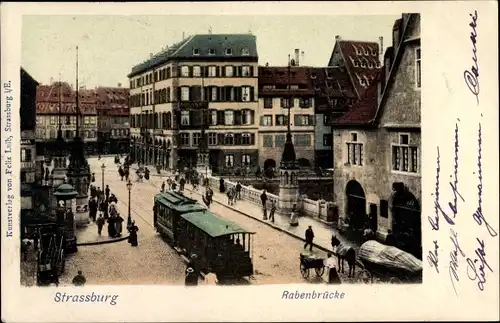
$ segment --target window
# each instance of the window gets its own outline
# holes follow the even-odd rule
[[[357,165],[362,166],[363,164],[363,143],[359,142],[358,143],[358,138],[357,133],[351,133],[351,141],[347,143],[347,158],[348,156],[347,164],[352,165]]]
[[[264,98],[264,108],[267,109],[272,109],[273,103],[273,99],[271,98]]]
[[[310,98],[301,98],[299,104],[301,108],[309,108],[311,106],[311,102]]]
[[[211,101],[217,101],[218,99],[218,94],[217,96],[218,88],[216,87],[212,87],[211,90]]]
[[[232,55],[232,49],[230,48],[226,48],[225,50],[225,54],[228,55]]]
[[[55,125],[56,123],[56,117],[55,116],[51,116],[50,119],[50,123],[51,125]]]
[[[21,162],[28,162],[32,161],[32,153],[31,149],[21,149]]]
[[[283,147],[285,143],[286,139],[286,136],[284,135],[276,135],[275,140],[275,147]]]
[[[181,111],[181,125],[189,125],[190,123],[190,112],[188,111]]]
[[[189,87],[185,86],[181,87],[181,101],[189,101]]]
[[[225,73],[226,77],[232,77],[233,75],[233,66],[225,66]]]
[[[65,130],[65,138],[71,138],[71,131],[69,130]]]
[[[246,86],[242,87],[242,101],[247,102],[251,101],[250,92],[250,87]]]
[[[409,134],[399,134],[399,144],[395,145],[392,145],[392,170],[396,171],[415,173],[419,172],[418,171],[418,147],[410,145],[410,141]]]
[[[323,125],[328,125],[328,121],[329,117],[326,113],[324,116],[323,114]]]
[[[286,115],[276,115],[276,126],[283,126],[288,125],[288,116]]]
[[[306,115],[295,115],[294,125],[297,126],[307,126],[312,125],[312,116]],[[311,120],[311,124],[310,122]]]
[[[273,146],[273,136],[271,135],[263,135],[263,147],[270,148],[274,147]]]
[[[252,119],[252,110],[242,110],[242,124],[245,125],[249,125],[253,124]]]
[[[272,115],[265,115],[261,117],[261,125],[264,126],[270,126],[274,125],[272,123]]]
[[[230,110],[226,110],[224,113],[224,124],[227,125],[233,125],[234,123],[234,111]]]
[[[66,116],[65,119],[65,124],[68,125],[71,123],[71,119],[70,116]]]
[[[243,154],[242,157],[242,165],[245,166],[249,166],[251,162],[251,159],[249,154]]]
[[[39,125],[43,123],[43,118],[41,116],[37,116],[36,119],[36,124]]]
[[[189,67],[187,66],[181,66],[181,76],[184,77],[189,77]]]
[[[217,133],[208,133],[208,145],[215,146],[213,145],[217,145]]]
[[[332,146],[333,144],[333,138],[332,134],[324,134],[323,137],[323,146]]]
[[[180,135],[181,145],[184,146],[189,146],[190,144],[190,134],[188,133],[181,133]]]
[[[215,66],[209,66],[208,69],[208,76],[211,77],[216,77],[216,73],[217,67]],[[215,87],[214,89],[216,89]]]
[[[244,56],[249,56],[250,54],[250,52],[248,48],[246,47],[244,47],[241,51],[241,55]]]
[[[224,145],[234,145],[234,135],[232,134],[225,134],[224,137]]]
[[[194,66],[193,69],[193,76],[196,77],[200,77],[201,75],[201,67],[199,66]]]
[[[294,140],[294,145],[298,147],[307,147],[311,146],[311,136],[307,134],[302,134],[300,135],[295,135]]]
[[[228,167],[234,167],[234,156],[232,155],[225,155],[225,166]]]
[[[208,50],[208,54],[211,55],[215,55],[215,49],[211,48]]]
[[[240,75],[246,77],[251,76],[250,73],[250,66],[242,66],[242,75]]]
[[[210,124],[213,125],[217,125],[217,110],[211,110],[210,113]]]
[[[417,88],[421,88],[421,49],[419,48],[417,48],[415,52],[416,58],[416,86]]]
[[[89,117],[84,117],[84,124],[87,125],[88,125],[90,120],[89,121]]]
[[[200,52],[198,48],[194,48],[193,51],[193,55],[200,55]]]
[[[286,98],[281,98],[281,107],[284,108],[288,108],[289,106],[289,104],[287,103],[291,102],[291,107],[293,107],[293,104],[294,100],[292,99],[290,100]]]
[[[242,136],[241,144],[244,145],[251,145],[251,134],[247,133],[243,133]]]
[[[198,146],[200,142],[201,134],[202,133],[193,133],[193,146]]]

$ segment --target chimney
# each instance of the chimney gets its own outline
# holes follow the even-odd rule
[[[304,55],[305,55],[304,51],[301,51],[301,56],[302,66],[307,66],[305,64]]]
[[[380,36],[379,39],[380,48],[379,49],[379,59],[381,64],[383,64],[384,58],[384,53],[383,40],[383,36]]]
[[[299,49],[295,49],[295,64],[296,66],[300,66],[299,61],[299,55],[300,51]]]
[[[118,83],[117,86],[119,88],[121,88],[122,84],[120,83]]]
[[[336,35],[335,37],[335,41],[337,41],[341,40],[341,39],[340,35]]]

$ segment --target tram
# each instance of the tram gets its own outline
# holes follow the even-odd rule
[[[254,232],[250,232],[235,223],[221,218],[209,211],[194,200],[172,191],[168,191],[164,193],[160,193],[155,196],[154,217],[154,224],[157,231],[164,236],[168,237],[176,250],[180,253],[189,257],[196,253],[196,266],[205,273],[209,268],[221,279],[228,278],[241,278],[253,275],[253,263],[252,258]]]
[[[53,283],[58,284],[59,278],[64,271],[65,264],[64,243],[63,228],[53,223],[49,224],[37,225],[36,228],[40,245],[40,249],[38,250],[37,265],[37,285],[42,286],[49,285]]]

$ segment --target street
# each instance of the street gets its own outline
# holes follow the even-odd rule
[[[135,175],[132,171],[131,178],[133,184],[131,198],[131,215],[139,229],[139,246],[135,248],[131,247],[126,241],[93,246],[80,246],[77,254],[68,257],[66,264],[66,271],[61,280],[62,283],[69,283],[78,270],[82,270],[89,284],[183,284],[185,264],[177,253],[155,233],[153,226],[153,196],[159,191],[163,178],[156,176],[151,176],[149,181],[141,183],[135,182]],[[228,209],[221,205],[214,203],[211,207],[211,211],[224,218],[236,222],[248,230],[255,232],[253,247],[254,276],[246,283],[259,284],[299,283],[304,282],[299,269],[299,255],[303,248],[303,243],[298,240],[250,218]],[[118,209],[123,218],[127,218],[128,192],[125,181],[120,180],[113,158],[107,157],[99,161],[95,158],[88,159],[96,178],[94,185],[101,186],[101,164],[105,163],[104,180],[118,199]],[[200,196],[187,191],[187,195],[201,201]],[[325,273],[322,279],[326,279]]]

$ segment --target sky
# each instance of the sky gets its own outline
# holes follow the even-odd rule
[[[207,34],[210,28],[213,34],[250,33],[256,35],[259,64],[275,66],[286,65],[288,60],[288,54],[293,54],[295,47],[304,52],[304,60],[299,64],[311,66],[326,66],[334,46],[336,34],[347,40],[378,41],[381,35],[384,39],[384,49],[392,43],[392,25],[401,15],[343,16],[219,16],[179,16],[71,16],[41,15],[39,16],[23,16],[22,33],[22,65],[40,84],[49,84],[51,79],[57,82],[61,73],[61,80],[74,85],[76,78],[76,46],[79,46],[79,84],[91,88],[98,86],[117,86],[118,82],[127,88],[129,83],[127,76],[133,66],[146,60],[151,53],[156,53],[165,47],[182,40],[183,35]]]

